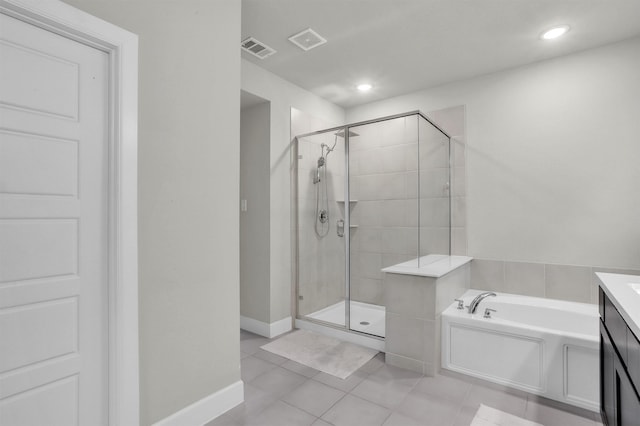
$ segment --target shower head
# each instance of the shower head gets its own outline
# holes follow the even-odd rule
[[[349,129],[348,136],[351,137],[355,137],[360,136],[359,134],[350,130]],[[345,133],[344,130],[342,130],[340,131],[334,134],[337,136],[344,138]]]
[[[319,168],[325,165],[325,161],[326,161],[324,157],[322,156],[318,158],[317,163],[317,167]]]

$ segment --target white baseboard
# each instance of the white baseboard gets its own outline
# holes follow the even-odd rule
[[[287,317],[283,319],[270,324],[270,338],[272,338],[292,330],[292,317]]]
[[[192,404],[169,416],[153,424],[153,426],[201,426],[209,422],[244,401],[244,386],[242,381],[240,380]]]
[[[269,324],[261,321],[255,320],[255,319],[243,316],[240,316],[240,329],[248,331],[257,334],[264,337],[269,337],[270,331]]]
[[[288,317],[270,324],[247,317],[243,316],[240,316],[240,328],[247,331],[269,338],[272,338],[292,330],[292,318]]]

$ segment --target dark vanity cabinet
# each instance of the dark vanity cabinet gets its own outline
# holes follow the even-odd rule
[[[599,292],[600,324],[600,394],[603,423],[609,426],[640,426],[640,398],[637,391],[640,385],[640,343],[605,293],[600,288]]]

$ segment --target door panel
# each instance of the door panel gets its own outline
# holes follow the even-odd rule
[[[30,111],[37,111],[75,120],[78,116],[78,88],[79,64],[62,58],[49,55],[42,50],[34,49],[20,41],[14,43],[7,38],[3,38],[0,42],[0,56],[4,59],[0,77],[4,81],[11,81],[12,84],[3,85],[0,91],[0,98],[4,104]],[[42,48],[42,43],[37,46]]]
[[[0,13],[0,425],[42,425],[106,424],[107,416],[107,249],[107,165],[108,61],[105,53]]]
[[[297,148],[298,258],[298,315],[318,321],[322,321],[341,327],[345,327],[345,235],[344,226],[345,203],[344,199],[345,163],[344,139],[333,130],[298,138]]]
[[[77,403],[78,397],[78,374],[36,388],[2,402],[3,421],[7,418],[7,425],[78,425]]]
[[[0,241],[12,241],[11,245],[2,245],[0,249],[0,269],[2,273],[0,282],[13,282],[34,279],[41,279],[58,276],[69,275],[76,275],[78,271],[78,228],[79,224],[77,219],[39,218],[30,218],[26,219],[0,219]]]
[[[78,332],[77,327],[78,301],[75,297],[44,302],[29,304],[7,309],[3,309],[0,315],[0,330],[3,330],[3,338],[5,342],[4,350],[0,354],[0,372],[6,372],[48,359],[52,359],[63,355],[77,352]]]
[[[2,137],[0,148],[4,156],[0,157],[0,168],[5,176],[11,176],[11,179],[5,182],[5,187],[1,189],[5,193],[36,195],[53,195],[77,197],[78,191],[78,141],[72,140],[47,138],[42,136],[1,131]],[[42,164],[47,164],[46,169]]]

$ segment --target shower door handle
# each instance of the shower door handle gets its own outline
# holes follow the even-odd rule
[[[341,219],[337,221],[337,227],[336,225],[337,231],[338,238],[339,237],[344,237],[344,220]]]

